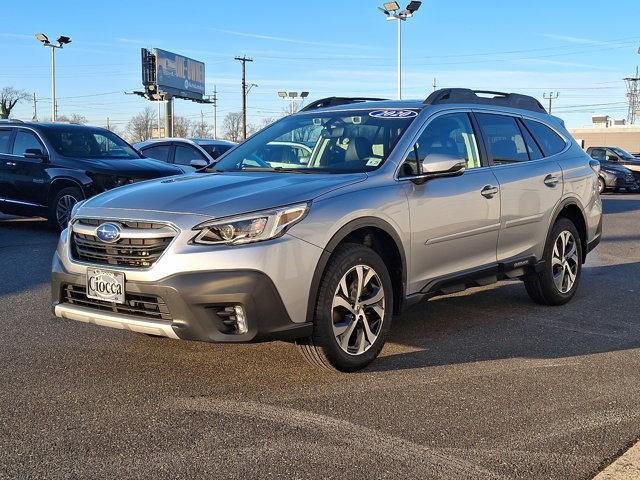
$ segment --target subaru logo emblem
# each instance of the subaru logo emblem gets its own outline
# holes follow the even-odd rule
[[[102,223],[96,230],[96,235],[98,239],[105,243],[113,243],[119,240],[121,232],[120,228],[117,224],[111,223]]]

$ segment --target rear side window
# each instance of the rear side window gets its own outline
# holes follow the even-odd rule
[[[9,143],[11,137],[12,131],[13,130],[6,129],[4,130],[0,130],[0,153],[9,153]]]
[[[540,149],[526,127],[519,122],[519,125],[524,138],[529,156],[531,160],[535,160],[543,158],[543,155]]]
[[[176,147],[175,154],[174,163],[181,165],[189,166],[192,160],[207,160],[199,151],[194,148],[186,146],[178,145]]]
[[[539,122],[527,119],[523,119],[524,123],[531,133],[535,138],[543,151],[545,157],[557,154],[564,150],[566,144],[565,140],[558,135],[554,130]]]
[[[143,155],[146,157],[167,162],[169,161],[170,145],[160,145],[158,146],[150,147],[142,150]]]
[[[44,152],[44,149],[42,145],[35,134],[30,131],[22,130],[17,130],[13,148],[13,154],[19,156],[24,156],[26,150],[31,149],[38,149]]]
[[[606,159],[606,150],[601,148],[596,148],[591,150],[590,156],[596,160],[601,161],[605,161]]]
[[[503,115],[487,114],[476,114],[477,119],[483,132],[494,163],[496,165],[527,161],[529,160],[529,155],[527,151],[527,146],[520,129],[515,118]]]

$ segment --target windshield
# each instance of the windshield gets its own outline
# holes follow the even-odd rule
[[[610,149],[619,156],[623,158],[635,159],[635,157],[633,155],[626,151],[622,149],[615,147],[614,147]]]
[[[97,159],[137,159],[141,158],[134,149],[118,136],[107,130],[88,127],[57,126],[42,129],[45,136],[55,151],[59,154],[66,157],[75,157]]]
[[[417,115],[415,110],[352,110],[336,112],[313,112],[287,117],[275,123],[255,135],[226,155],[215,167],[217,171],[256,170],[304,173],[347,173],[371,171],[380,167],[384,162],[403,133]]]

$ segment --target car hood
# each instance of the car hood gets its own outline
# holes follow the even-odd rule
[[[101,194],[87,201],[83,206],[95,208],[135,209],[199,214],[217,218],[260,210],[311,200],[331,191],[367,179],[366,174],[302,174],[251,172],[229,172],[227,173],[195,174],[178,177],[148,181],[119,188]]]
[[[141,179],[177,175],[184,173],[182,169],[157,160],[145,158],[135,159],[128,160],[128,159],[107,160],[95,159],[81,159],[74,159],[74,165],[87,170],[93,173],[112,175],[123,177]]]

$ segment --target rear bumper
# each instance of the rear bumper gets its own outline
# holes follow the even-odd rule
[[[125,289],[128,295],[148,295],[157,297],[163,301],[169,313],[160,318],[148,318],[120,313],[106,305],[89,306],[75,303],[67,297],[66,288],[72,286],[84,288],[86,281],[85,276],[66,272],[56,255],[53,262],[52,283],[53,312],[58,317],[106,326],[179,339],[226,343],[286,340],[309,336],[312,330],[311,323],[296,323],[292,322],[277,290],[270,278],[262,272],[248,270],[226,271],[206,271],[178,274],[153,283],[126,281]],[[248,327],[246,333],[234,333],[217,313],[226,306],[241,306],[244,311]]]

